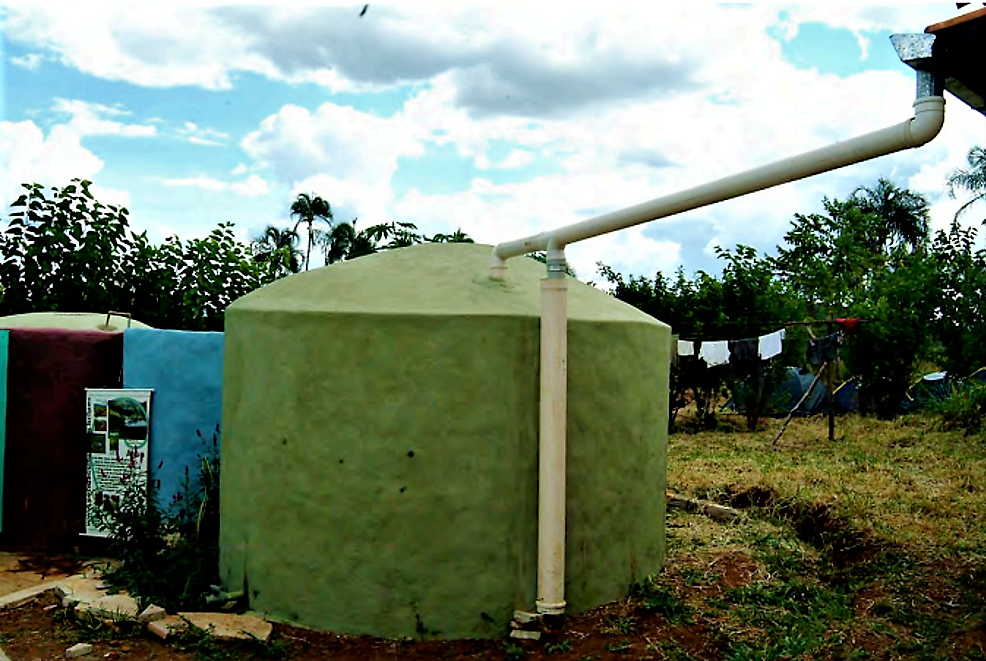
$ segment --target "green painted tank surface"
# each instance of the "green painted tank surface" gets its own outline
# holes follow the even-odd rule
[[[490,245],[426,244],[377,254],[281,279],[232,303],[226,317],[221,490],[221,572],[226,589],[247,591],[250,608],[276,620],[339,633],[436,638],[494,637],[506,634],[514,609],[533,609],[536,596],[540,280],[546,267],[526,257],[511,259],[506,281],[489,279]],[[572,614],[624,597],[633,582],[661,569],[665,552],[665,493],[670,327],[590,286],[569,279],[568,433],[566,598]]]

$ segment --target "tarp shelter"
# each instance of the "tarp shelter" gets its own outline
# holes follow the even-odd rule
[[[156,489],[159,505],[167,507],[176,493],[180,492],[187,467],[193,486],[198,470],[198,458],[210,445],[222,418],[223,356],[223,333],[144,329],[131,329],[123,332],[123,388],[152,389],[151,441],[149,462],[150,478]]]
[[[955,384],[954,379],[946,372],[942,371],[926,374],[908,389],[904,402],[900,405],[904,412],[921,408],[932,402],[938,402],[948,398],[952,394]]]
[[[785,377],[776,387],[769,401],[765,413],[769,415],[787,415],[801,399],[811,386],[815,375],[805,368],[797,368],[789,367],[786,371]],[[801,415],[811,415],[824,411],[827,389],[820,379],[815,385],[810,396],[800,405],[795,413]],[[727,410],[734,410],[742,413],[746,409],[734,398],[732,398],[722,407]]]
[[[112,332],[121,332],[127,328],[149,328],[151,327],[124,315],[103,313],[38,312],[5,316],[0,318],[0,329],[27,328],[55,328],[69,330],[98,330]]]
[[[119,388],[122,368],[122,334],[97,331],[76,331],[56,329],[19,328],[9,331],[7,414],[3,505],[3,529],[0,533],[0,546],[43,549],[70,549],[78,545],[84,522],[86,491],[86,388]]]
[[[859,394],[858,377],[853,377],[840,385],[833,393],[832,398],[833,406],[836,412],[843,413],[855,412],[859,410]]]
[[[966,380],[972,383],[981,384],[986,383],[986,367],[981,367],[970,375]]]
[[[810,387],[811,393],[798,407],[795,413],[802,415],[810,415],[821,412],[825,409],[827,389],[820,378],[811,389],[811,386],[816,376],[806,368],[788,368],[785,379],[778,385],[773,394],[771,401],[773,409],[780,413],[789,413],[808,391]]]

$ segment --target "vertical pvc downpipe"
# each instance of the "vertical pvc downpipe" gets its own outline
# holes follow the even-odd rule
[[[538,518],[538,535],[537,612],[546,615],[561,615],[565,610],[566,458],[567,375],[567,286],[564,251],[552,241],[547,252],[547,277],[541,281],[539,443]]]

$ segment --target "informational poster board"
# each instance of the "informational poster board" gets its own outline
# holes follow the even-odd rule
[[[105,514],[120,506],[126,487],[132,487],[131,493],[142,494],[146,504],[149,446],[151,390],[125,389],[87,389],[87,474],[86,535],[108,537],[110,532],[102,527]]]

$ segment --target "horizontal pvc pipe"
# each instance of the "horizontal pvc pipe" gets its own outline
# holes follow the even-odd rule
[[[560,250],[571,243],[698,208],[885,155],[926,144],[938,134],[944,122],[944,97],[935,96],[920,98],[914,103],[915,117],[899,124],[680,192],[529,237],[499,244],[494,249],[493,276],[501,275],[507,259],[532,252],[545,250],[552,239]]]

